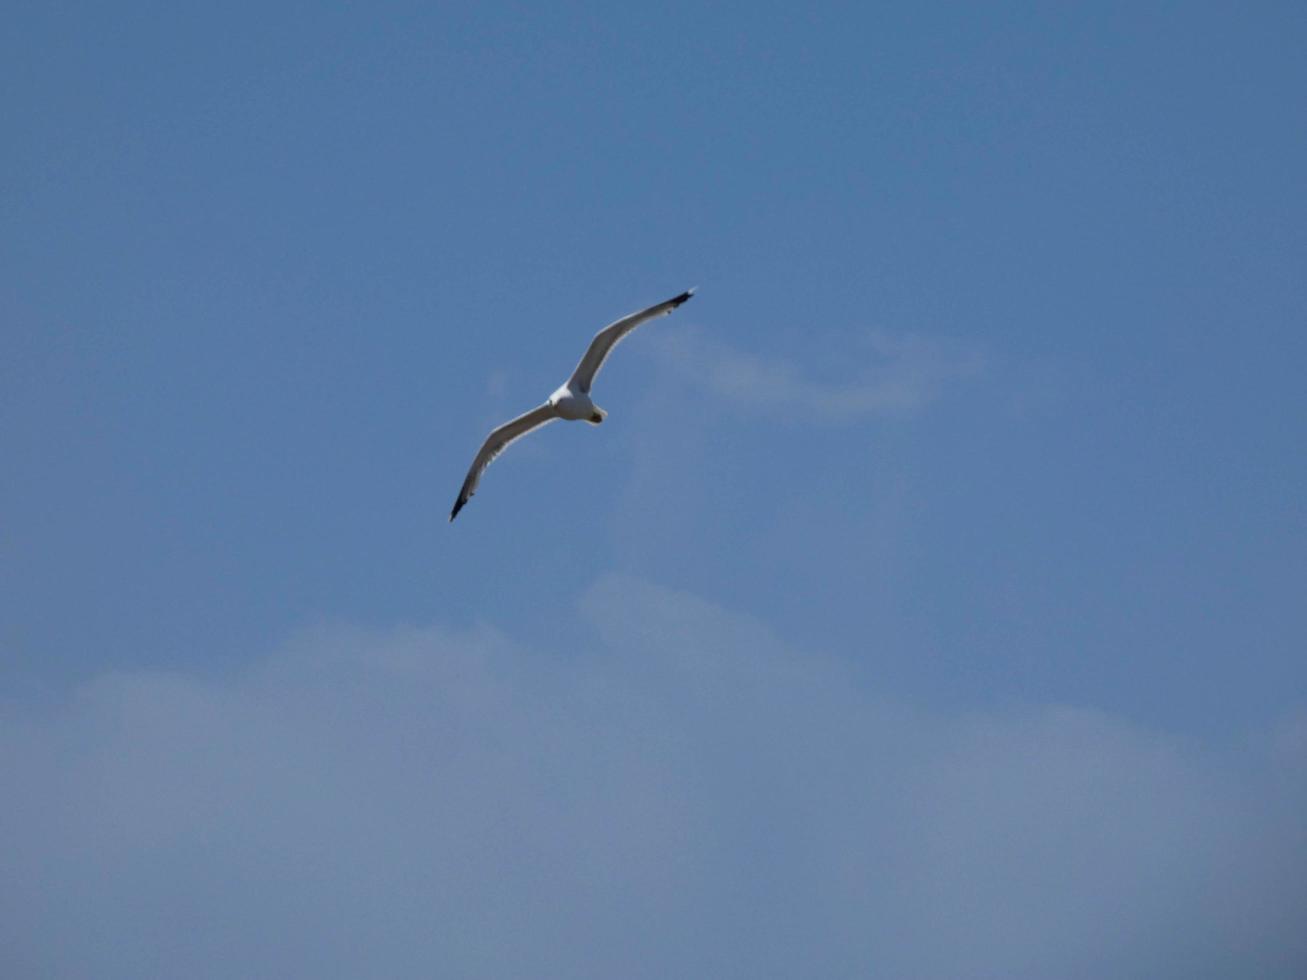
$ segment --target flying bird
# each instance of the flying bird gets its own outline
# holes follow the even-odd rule
[[[669,313],[691,298],[695,291],[691,289],[673,298],[617,320],[597,333],[580,362],[568,380],[548,397],[544,404],[494,429],[485,440],[472,463],[450,515],[451,523],[477,490],[482,474],[492,461],[513,442],[532,431],[554,420],[583,421],[596,425],[602,423],[608,413],[593,402],[590,396],[592,383],[611,351],[620,340],[646,321]]]

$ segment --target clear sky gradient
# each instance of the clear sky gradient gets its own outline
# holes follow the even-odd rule
[[[19,4],[0,35],[0,797],[2,844],[0,970],[8,976],[285,975],[579,975],[1302,976],[1307,948],[1286,910],[1307,902],[1307,711],[1307,7],[1296,3],[848,5]],[[453,526],[446,519],[470,459],[490,427],[544,400],[610,319],[699,285],[693,301],[627,339],[595,385],[605,426],[555,425],[512,447]]]

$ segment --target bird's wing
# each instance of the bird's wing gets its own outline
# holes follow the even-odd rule
[[[468,472],[450,516],[451,523],[476,491],[483,472],[489,465],[508,445],[535,429],[558,418],[557,410],[551,405],[546,403],[494,429],[486,439],[477,454]]]
[[[620,319],[601,330],[593,339],[588,349],[569,380],[568,386],[582,393],[588,393],[595,377],[612,349],[624,336],[646,321],[670,312],[688,300],[695,292],[691,289],[671,299]]]

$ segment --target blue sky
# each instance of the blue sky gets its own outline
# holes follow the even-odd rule
[[[246,975],[342,970],[384,947],[393,973],[640,975],[758,975],[762,963],[835,975],[1143,975],[1298,974],[1307,951],[1281,912],[1307,891],[1307,842],[1290,815],[1307,794],[1307,456],[1305,11],[1297,4],[933,5],[644,5],[123,5],[21,4],[0,37],[0,251],[0,737],[6,837],[32,866],[0,887],[11,955],[29,974],[131,976],[150,966],[200,976],[204,950],[225,949]],[[698,284],[694,301],[624,342],[595,387],[605,426],[552,426],[505,454],[454,526],[445,521],[468,462],[488,428],[542,400],[606,321]],[[326,883],[335,903],[296,905]],[[592,958],[556,937],[593,941]],[[108,830],[78,815],[112,812]]]

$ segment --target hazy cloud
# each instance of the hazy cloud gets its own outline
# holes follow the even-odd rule
[[[592,634],[567,658],[524,647],[493,631],[318,629],[235,679],[150,673],[105,674],[61,707],[6,714],[0,728],[4,865],[0,880],[0,974],[22,976],[808,976],[835,977],[1302,976],[1307,954],[1299,913],[1307,903],[1307,747],[1299,717],[1249,747],[1204,748],[1089,710],[1048,706],[948,717],[885,703],[853,682],[836,662],[784,645],[760,623],[634,579],[604,577],[580,601]]]
[[[509,392],[509,372],[503,369],[495,369],[488,374],[486,385],[486,394],[492,398],[498,399],[503,397]]]
[[[655,344],[669,364],[699,387],[745,409],[773,413],[801,413],[810,418],[840,421],[871,415],[909,413],[930,403],[951,383],[981,373],[985,361],[979,351],[956,342],[908,334],[871,331],[847,345],[851,353],[829,377],[814,377],[792,362],[737,350],[700,332],[681,328],[666,331]]]

